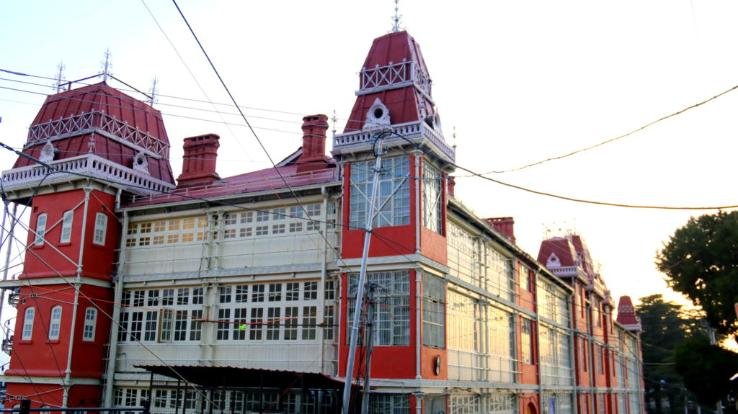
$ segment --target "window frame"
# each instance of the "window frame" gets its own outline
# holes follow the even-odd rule
[[[72,231],[74,215],[74,210],[68,210],[63,213],[61,227],[59,243],[62,244],[71,243]],[[66,231],[66,237],[64,236]]]
[[[31,341],[33,337],[33,331],[35,316],[36,310],[35,312],[35,307],[27,307],[24,312],[24,316],[21,335],[21,341]],[[31,314],[29,319],[29,310]],[[29,334],[26,337],[26,332]]]
[[[94,342],[95,340],[96,329],[97,315],[97,309],[93,307],[87,307],[85,310],[83,328],[82,340],[85,342]],[[91,319],[89,318],[90,312],[92,312],[92,316]]]
[[[45,244],[45,240],[46,230],[48,222],[48,213],[39,213],[36,218],[36,225],[34,235],[34,239],[33,246],[42,246]]]
[[[61,322],[63,313],[63,309],[61,305],[57,305],[52,307],[50,313],[48,335],[48,341],[59,341],[60,336],[61,332]],[[55,312],[58,311],[58,313]]]
[[[108,217],[104,212],[98,212],[95,216],[95,222],[92,243],[99,246],[105,246],[106,239],[107,237]]]

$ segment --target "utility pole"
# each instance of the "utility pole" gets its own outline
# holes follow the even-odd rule
[[[366,281],[366,273],[367,261],[376,209],[376,201],[378,193],[382,154],[382,142],[383,134],[381,131],[377,133],[374,144],[375,152],[375,163],[373,175],[373,182],[371,195],[369,201],[369,207],[367,212],[363,251],[360,266],[359,279],[357,283],[357,290],[351,329],[349,349],[347,365],[345,373],[345,381],[343,393],[342,414],[349,414],[349,408],[350,398],[359,328],[360,317]]]
[[[361,414],[368,414],[369,401],[370,397],[370,387],[369,383],[371,366],[371,359],[373,348],[373,333],[375,308],[374,293],[376,287],[375,283],[369,282],[367,287],[368,289],[366,297],[366,320],[364,336],[365,336],[365,370]]]

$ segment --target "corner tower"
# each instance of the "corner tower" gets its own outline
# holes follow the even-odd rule
[[[52,95],[47,98],[30,127],[22,152],[11,170],[1,173],[6,206],[12,202],[30,210],[29,223],[15,221],[17,229],[26,230],[25,259],[21,273],[2,283],[2,289],[13,289],[13,297],[17,307],[14,335],[8,334],[7,350],[12,358],[4,377],[9,398],[30,398],[34,406],[62,407],[73,406],[99,406],[105,346],[110,336],[113,275],[120,238],[120,227],[116,209],[121,198],[160,193],[174,188],[169,158],[169,143],[160,112],[102,82]]]
[[[341,262],[346,265],[342,280],[342,297],[355,296],[372,186],[377,147],[381,145],[382,159],[376,208],[367,263],[367,281],[376,287],[375,300],[383,306],[376,318],[371,368],[371,381],[382,386],[372,387],[372,398],[383,393],[397,393],[408,380],[445,380],[447,376],[444,333],[423,332],[423,291],[445,298],[445,285],[442,278],[447,260],[446,221],[447,177],[454,167],[454,150],[444,139],[439,115],[432,96],[431,79],[418,44],[406,31],[396,31],[374,39],[360,73],[356,99],[343,132],[335,136],[332,153],[343,167],[343,182]],[[346,375],[348,351],[347,340],[355,297],[342,302],[339,347],[339,376]],[[408,397],[409,405],[420,407],[419,396]],[[358,368],[350,376],[363,375]]]

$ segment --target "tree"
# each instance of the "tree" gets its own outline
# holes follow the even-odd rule
[[[646,389],[646,397],[648,405],[654,407],[654,413],[662,413],[667,412],[662,403],[663,399],[667,399],[670,407],[670,412],[683,412],[685,382],[675,368],[674,351],[685,342],[685,338],[696,336],[708,337],[700,326],[700,317],[683,310],[681,305],[670,302],[665,302],[661,294],[645,296],[639,299],[640,304],[636,307],[643,329],[641,336],[644,367],[644,378]]]
[[[711,345],[706,337],[694,337],[687,340],[678,347],[675,353],[676,370],[681,374],[687,387],[697,398],[700,403],[712,405],[726,396],[734,387],[730,380],[731,376],[738,371],[738,354],[732,352],[715,345]]]
[[[673,289],[684,294],[691,299],[693,303],[703,309],[709,325],[724,335],[735,335],[738,330],[734,305],[738,300],[738,210],[727,213],[722,212],[690,219],[687,224],[677,230],[657,256],[657,266],[667,277],[667,283]]]

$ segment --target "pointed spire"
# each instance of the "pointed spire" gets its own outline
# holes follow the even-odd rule
[[[58,71],[56,81],[56,92],[59,93],[63,90],[63,85],[62,87],[63,79],[63,74],[65,67],[63,63],[64,62],[60,62],[57,67]]]
[[[399,0],[394,0],[395,5],[394,10],[394,16],[392,17],[393,23],[392,32],[396,32],[400,31],[400,24],[401,15],[399,15]]]
[[[152,85],[150,91],[149,98],[147,102],[152,106],[154,105],[156,101],[157,87],[157,79],[158,78],[154,77],[152,83]]]
[[[103,77],[103,81],[107,82],[108,78],[110,77],[110,73],[112,66],[111,57],[111,53],[109,49],[106,49],[105,54],[105,59],[103,65],[103,71],[102,73]]]

